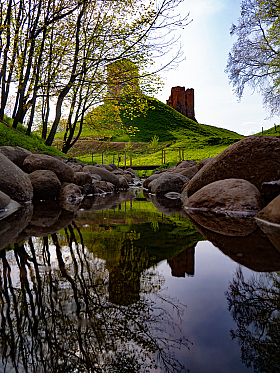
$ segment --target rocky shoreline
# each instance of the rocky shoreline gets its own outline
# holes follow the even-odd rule
[[[243,139],[231,146],[214,158],[205,159],[199,162],[188,160],[179,162],[173,167],[156,171],[153,175],[143,181],[144,196],[153,203],[157,209],[165,214],[182,213],[193,221],[198,230],[208,239],[213,242],[217,240],[223,242],[219,245],[227,251],[227,246],[232,247],[231,240],[238,238],[251,244],[264,241],[280,254],[280,138],[264,136],[252,136]],[[4,248],[11,242],[20,242],[32,236],[44,236],[55,232],[70,223],[78,209],[82,208],[96,210],[116,207],[126,199],[132,200],[131,187],[136,186],[141,187],[142,183],[132,169],[122,170],[113,164],[92,166],[78,163],[74,160],[39,154],[33,154],[23,148],[5,146],[0,148],[0,228],[1,240],[0,249]],[[251,239],[256,236],[257,241]]]

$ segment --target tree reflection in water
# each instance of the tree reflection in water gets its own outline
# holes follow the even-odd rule
[[[246,281],[240,267],[229,287],[229,291],[226,293],[229,307],[233,318],[237,324],[237,329],[231,332],[233,338],[237,338],[241,347],[242,359],[243,363],[248,367],[253,367],[255,371],[267,373],[275,373],[280,371],[280,274],[276,272],[256,274]]]
[[[184,307],[171,299],[165,298],[162,307],[154,307],[154,296],[163,297],[162,289],[163,279],[155,270],[150,269],[142,274],[140,296],[136,302],[125,305],[112,303],[109,298],[109,275],[104,261],[95,258],[85,248],[80,230],[73,223],[64,230],[69,244],[65,246],[65,239],[56,234],[40,239],[31,238],[24,245],[16,245],[13,251],[0,250],[1,262],[0,291],[1,331],[1,351],[3,368],[7,371],[11,369],[16,372],[154,372],[184,372],[183,368],[170,351],[171,347],[188,347],[189,342],[181,338],[177,340],[168,331],[179,328],[168,310],[171,302],[172,309],[176,311],[176,320],[180,319]]]

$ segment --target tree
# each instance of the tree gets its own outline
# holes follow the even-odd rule
[[[148,258],[145,251],[133,248],[133,232],[126,233],[126,238],[120,242],[122,250],[119,266],[112,271],[116,277],[112,278],[109,274],[104,261],[96,258],[84,245],[82,234],[73,221],[65,230],[65,236],[56,234],[40,239],[30,238],[25,244],[15,245],[13,252],[0,251],[0,343],[1,363],[4,371],[27,372],[144,372],[155,371],[158,366],[161,372],[185,372],[184,368],[171,352],[172,347],[188,347],[190,342],[184,337],[178,339],[166,326],[179,330],[173,313],[177,312],[179,319],[184,306],[165,296],[162,290],[163,278],[153,269],[143,272]],[[117,288],[119,277],[126,277],[130,285],[128,293],[122,283],[127,298],[120,303],[117,294],[109,294]],[[158,295],[162,302],[158,307],[154,308],[154,297]],[[141,294],[131,299],[135,290],[137,295],[140,290],[141,279]],[[170,304],[174,312],[169,311]]]
[[[0,6],[0,29],[1,97],[0,120],[5,110],[11,85],[16,91],[13,114],[15,129],[18,122],[28,123],[28,134],[31,132],[35,114],[39,112],[42,119],[42,135],[47,145],[51,145],[63,114],[67,119],[63,151],[66,152],[77,140],[82,130],[85,115],[93,105],[103,100],[107,93],[107,66],[117,61],[128,60],[137,67],[140,79],[150,77],[146,70],[153,62],[156,54],[160,58],[175,41],[171,38],[167,38],[172,28],[186,24],[188,16],[182,19],[172,13],[182,0],[162,0],[159,4],[144,0],[98,0],[94,1],[84,0],[63,0],[58,3],[54,0],[10,0]],[[51,106],[55,106],[55,117],[47,135],[47,127],[51,119]],[[127,86],[131,83],[127,76],[123,76]],[[148,91],[151,86],[145,82]],[[179,50],[175,59],[180,55]],[[75,131],[79,134],[75,137]]]
[[[237,324],[237,330],[231,330],[231,334],[233,338],[237,338],[241,347],[242,362],[248,367],[252,367],[257,371],[264,373],[271,373],[278,372],[280,368],[280,359],[279,355],[280,341],[280,280],[279,273],[264,273],[256,274],[249,279],[245,279],[240,268],[236,273],[235,277],[229,287],[229,291],[226,293],[230,312],[234,320]]]
[[[246,85],[262,93],[264,106],[270,111],[271,115],[280,114],[280,36],[280,4],[279,0],[243,0],[241,4],[241,15],[239,19],[237,25],[233,24],[231,30],[231,35],[237,36],[237,40],[233,45],[231,52],[229,54],[227,66],[225,71],[229,76],[229,81],[233,84],[234,90],[238,98],[241,99]]]

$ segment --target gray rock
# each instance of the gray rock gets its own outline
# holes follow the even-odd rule
[[[77,171],[78,172],[83,172],[83,166],[79,164],[71,164],[71,166],[70,166],[76,174]]]
[[[16,146],[17,147],[7,146],[3,146],[0,148],[0,152],[3,154],[15,164],[20,168],[23,169],[23,163],[26,157],[33,154],[31,152],[23,148]]]
[[[214,159],[214,157],[211,157],[204,159],[198,162],[197,165],[198,169],[200,169],[206,165],[208,163]]]
[[[93,185],[95,189],[94,194],[102,194],[111,193],[113,192],[115,188],[113,184],[109,182],[103,181],[96,181],[98,182],[94,182]]]
[[[91,184],[92,182],[92,178],[90,174],[86,172],[75,172],[74,179],[74,184],[76,184],[80,186],[83,186],[87,184]]]
[[[280,224],[280,195],[274,199],[256,215],[255,218],[258,219],[262,220],[275,224]]]
[[[66,183],[68,184],[63,185],[60,194],[58,198],[60,205],[62,208],[68,211],[76,211],[79,207],[82,201],[84,196],[83,195],[80,187],[75,184],[71,183]]]
[[[0,210],[5,209],[6,206],[8,206],[11,200],[11,198],[6,194],[1,191],[0,192]]]
[[[185,160],[183,161],[179,161],[176,166],[176,168],[188,168],[196,165],[197,163],[196,161],[192,160]]]
[[[119,189],[125,190],[129,189],[129,185],[127,179],[123,176],[122,175],[119,179]]]
[[[199,170],[197,165],[181,170],[180,174],[187,177],[188,179],[192,179]]]
[[[248,181],[240,179],[227,179],[225,180],[219,180],[203,187],[187,199],[183,194],[182,200],[183,204],[186,209],[198,209],[206,211],[211,211],[219,213],[223,213],[238,212],[252,214],[254,215],[262,209],[264,202],[258,189]]]
[[[53,171],[49,170],[37,170],[28,175],[28,176],[32,184],[34,193],[34,200],[48,200],[55,199],[59,195],[61,187],[61,183],[57,176]]]
[[[153,174],[144,180],[143,184],[143,188],[150,190],[149,189],[149,184],[154,180],[160,177],[163,173],[156,173],[154,174]]]
[[[254,185],[260,190],[263,182],[276,180],[280,180],[280,138],[268,136],[251,136],[245,138],[230,146],[202,167],[199,171],[191,180],[186,187],[188,196],[193,194],[204,186],[218,180],[233,178],[243,179],[248,181]]]
[[[23,165],[30,173],[39,170],[48,170],[52,171],[56,174],[60,181],[72,183],[74,179],[74,172],[72,168],[64,162],[55,157],[50,156],[41,154],[33,154],[24,159]]]
[[[163,195],[169,192],[176,192],[181,193],[183,185],[188,181],[188,178],[180,174],[167,173],[163,173],[149,184],[149,188],[152,194],[161,195]]]
[[[33,197],[33,188],[30,180],[25,172],[24,172],[3,154],[0,152],[0,190],[8,195],[12,199],[18,202],[24,202],[31,201]]]
[[[119,186],[119,178],[111,172],[105,169],[105,168],[87,165],[87,166],[84,167],[84,169],[89,171],[91,174],[95,175],[95,174],[100,176],[102,181],[107,181],[115,185],[115,186]]]
[[[136,172],[132,168],[128,168],[124,171],[127,173],[131,174],[133,178],[138,178],[138,176]]]

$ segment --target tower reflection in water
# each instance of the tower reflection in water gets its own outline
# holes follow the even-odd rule
[[[180,363],[169,350],[170,347],[188,347],[189,342],[180,335],[178,321],[185,307],[165,295],[163,289],[164,279],[153,267],[160,259],[134,243],[140,238],[139,233],[132,231],[117,235],[111,244],[116,252],[107,252],[107,261],[99,258],[86,247],[83,236],[88,239],[86,231],[82,232],[74,222],[61,231],[42,238],[31,237],[23,244],[13,244],[13,250],[0,250],[1,258],[0,295],[1,299],[1,350],[3,369],[19,372],[120,372],[160,371],[179,372],[185,371]],[[161,307],[153,308],[157,296],[163,300]],[[170,302],[176,312],[176,317],[170,313]],[[105,231],[99,226],[96,239]],[[171,335],[168,330],[174,330]],[[108,244],[106,250],[110,249]]]

